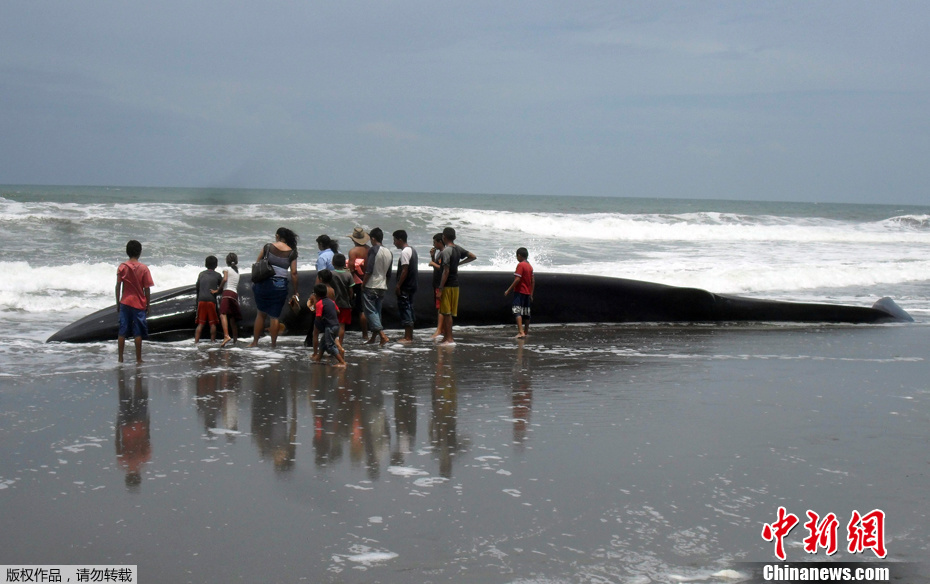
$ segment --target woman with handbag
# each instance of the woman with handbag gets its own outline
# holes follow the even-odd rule
[[[264,246],[253,266],[253,278],[252,287],[257,309],[253,332],[253,340],[249,347],[256,347],[265,326],[265,316],[270,319],[271,348],[276,348],[276,341],[279,331],[279,320],[285,305],[288,301],[288,272],[294,289],[291,301],[299,305],[298,288],[297,259],[298,255],[297,248],[298,236],[289,229],[282,227],[276,231],[275,241]],[[255,279],[262,276],[262,269],[266,263],[270,266],[269,275],[258,281]]]

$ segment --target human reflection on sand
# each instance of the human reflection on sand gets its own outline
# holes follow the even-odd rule
[[[276,472],[284,472],[292,470],[296,462],[297,418],[297,398],[293,384],[295,380],[292,370],[273,368],[264,371],[254,379],[251,406],[251,429],[252,439],[262,459],[272,461]]]
[[[430,440],[439,461],[439,473],[442,478],[450,478],[452,474],[453,459],[459,447],[457,432],[457,422],[458,394],[453,364],[453,347],[440,346],[436,352],[436,366],[431,401],[431,414],[429,426]]]
[[[315,454],[315,463],[321,467],[331,465],[341,460],[347,443],[352,466],[364,465],[370,480],[380,477],[382,455],[388,451],[390,446],[390,430],[388,426],[380,374],[372,371],[366,361],[352,370],[356,375],[349,376],[345,368],[333,368],[315,367],[310,370],[310,400],[314,426],[313,442]]]
[[[252,368],[242,355],[228,351],[207,351],[199,355],[202,363],[190,387],[199,422],[208,438],[222,437],[228,445],[247,434],[257,450],[260,459],[270,461],[275,471],[285,473],[294,470],[303,457],[300,448],[312,446],[312,467],[331,470],[345,461],[350,469],[363,468],[368,480],[378,480],[389,467],[393,475],[411,465],[421,467],[428,458],[438,466],[438,476],[449,480],[453,475],[456,457],[469,447],[470,439],[460,433],[461,372],[457,371],[457,361],[472,365],[473,357],[466,347],[442,346],[419,352],[371,352],[345,369],[289,362]],[[511,427],[514,452],[523,452],[530,430],[533,353],[521,339],[513,351],[494,356],[504,368],[502,377],[478,378],[463,363],[467,391],[492,389],[510,402],[510,415],[503,417]],[[239,423],[242,415],[249,417],[246,427]],[[426,428],[426,434],[418,436],[418,428]],[[309,432],[311,439],[300,437]]]
[[[519,339],[512,371],[513,433],[513,444],[521,451],[527,440],[527,434],[530,423],[530,418],[532,407],[532,398],[530,361],[524,353],[525,340]]]
[[[125,368],[121,367],[117,369],[118,383],[118,410],[115,428],[115,447],[118,464],[125,472],[125,482],[127,489],[134,491],[139,489],[142,481],[142,468],[151,458],[151,442],[150,419],[148,405],[148,390],[143,371],[138,369],[131,373]]]

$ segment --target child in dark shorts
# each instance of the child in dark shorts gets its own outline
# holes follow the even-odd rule
[[[524,338],[528,335],[531,307],[535,286],[532,267],[527,260],[528,252],[526,248],[522,247],[515,252],[518,262],[514,275],[514,280],[505,292],[505,297],[514,291],[512,310],[515,317],[518,331],[517,338]]]
[[[340,330],[339,337],[340,343],[344,342],[345,327],[352,322],[353,299],[355,283],[352,275],[346,268],[346,257],[342,254],[335,254],[333,258],[333,264],[335,269],[332,272],[332,278],[330,284],[335,293],[334,299],[339,310],[339,316]]]
[[[344,356],[345,352],[339,339],[339,312],[334,300],[327,295],[327,285],[320,283],[314,286],[314,296],[318,298],[315,308],[316,317],[315,318],[314,329],[323,333],[319,352],[314,354],[312,358],[315,361],[320,361],[323,353],[328,353],[337,359],[336,367],[346,367]]]

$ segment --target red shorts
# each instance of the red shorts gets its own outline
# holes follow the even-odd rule
[[[196,323],[199,325],[208,323],[214,325],[219,323],[215,302],[201,301],[198,304]]]
[[[339,324],[351,324],[352,318],[352,308],[339,308],[339,315],[338,320]]]

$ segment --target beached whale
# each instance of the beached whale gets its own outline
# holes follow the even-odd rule
[[[912,318],[889,298],[883,298],[870,307],[772,301],[716,294],[700,289],[678,287],[634,280],[584,275],[538,273],[532,312],[532,323],[719,322],[796,322],[863,323],[913,322]],[[461,297],[455,325],[495,325],[512,323],[511,302],[502,294],[513,280],[513,272],[468,272],[461,274]],[[152,295],[148,318],[150,339],[168,341],[193,338],[195,325],[196,303],[194,286],[184,286]],[[114,306],[87,316],[65,327],[50,337],[48,342],[92,342],[116,339],[118,330],[118,316]],[[435,327],[436,313],[431,271],[422,270],[418,279],[419,292],[415,296],[416,327]],[[256,312],[248,273],[242,273],[238,288],[242,316],[240,337],[250,337]],[[312,325],[313,314],[305,308],[296,312],[286,307],[282,319],[288,334],[306,335]],[[387,328],[400,328],[393,288],[385,296],[383,322]],[[299,273],[299,293],[304,302],[311,294],[317,273],[309,271]]]

